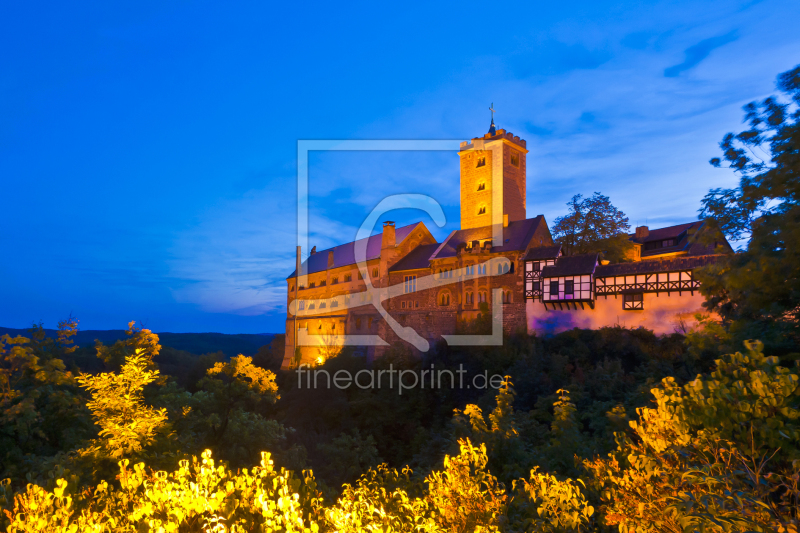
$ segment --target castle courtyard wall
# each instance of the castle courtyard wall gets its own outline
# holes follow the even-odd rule
[[[623,295],[597,297],[592,310],[586,302],[583,309],[577,304],[578,309],[552,310],[553,304],[547,304],[548,309],[539,301],[530,300],[526,301],[527,327],[529,334],[548,334],[560,332],[575,328],[594,329],[610,326],[620,326],[628,328],[643,327],[652,330],[657,334],[668,334],[683,330],[695,324],[694,314],[708,312],[701,306],[706,299],[697,290],[693,294],[686,292],[643,293],[643,310],[623,310]]]

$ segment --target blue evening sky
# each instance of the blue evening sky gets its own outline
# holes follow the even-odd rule
[[[285,279],[294,264],[297,139],[466,139],[486,133],[492,101],[498,125],[528,140],[528,217],[544,214],[549,223],[565,212],[565,202],[575,193],[603,192],[637,224],[657,227],[696,219],[699,201],[709,188],[736,184],[734,174],[708,166],[724,133],[741,128],[742,104],[772,94],[776,75],[800,63],[800,1],[607,2],[594,0],[570,2],[469,3],[233,2],[5,2],[0,9],[0,181],[4,206],[0,212],[0,326],[25,327],[40,319],[50,328],[72,312],[84,329],[117,329],[136,319],[155,331],[283,332]],[[403,210],[390,217],[401,223],[422,219],[440,240],[458,225],[458,156],[454,153],[314,153],[310,160],[311,244],[320,249],[352,239],[367,213],[387,194],[424,192],[443,204],[448,223],[440,229],[421,213]]]

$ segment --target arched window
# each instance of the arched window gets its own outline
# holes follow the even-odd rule
[[[498,263],[498,267],[497,272],[499,274],[506,274],[510,272],[513,272],[513,263],[507,262],[509,263]]]
[[[480,206],[478,210],[478,215],[482,215],[486,213],[486,207],[484,206]]]
[[[440,299],[440,305],[442,306],[446,306],[450,305],[450,294],[448,293],[442,293]]]
[[[478,184],[477,191],[481,191],[485,190],[485,184],[486,183],[482,182]]]

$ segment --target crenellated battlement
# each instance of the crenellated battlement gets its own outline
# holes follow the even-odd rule
[[[474,141],[481,141],[485,142],[494,140],[505,139],[514,143],[526,149],[526,140],[522,139],[514,134],[503,129],[498,129],[494,135],[488,131],[484,136],[471,139],[471,141],[464,141],[460,143],[460,151],[475,149],[477,143]]]

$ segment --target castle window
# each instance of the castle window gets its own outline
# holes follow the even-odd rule
[[[507,304],[512,303],[511,296],[511,292],[509,291],[503,291],[501,294],[501,299],[503,304]]]
[[[305,302],[306,301],[303,300],[299,301],[299,310],[305,310]]]
[[[564,283],[564,291],[565,295],[573,295],[574,293],[574,281],[572,280],[566,280]]]
[[[319,286],[321,287],[326,286],[326,280],[321,280]]]
[[[406,303],[404,300],[401,304],[401,308],[404,309],[406,308]]]
[[[512,270],[510,265],[513,265],[513,263],[506,263],[502,264],[498,264],[498,268],[497,273],[500,274],[504,274],[508,273],[514,270]]]
[[[339,277],[333,277],[332,280],[332,284],[338,284],[339,279],[337,278]]]
[[[481,275],[486,275],[487,273],[487,268],[485,264],[481,264],[483,265],[478,265],[478,274]]]
[[[633,294],[623,294],[623,310],[643,310],[643,293],[635,293]]]
[[[407,294],[412,293],[416,291],[416,281],[417,275],[408,275],[410,276],[405,276],[404,281],[404,293]]]
[[[295,291],[294,290],[294,285],[290,285],[289,292]]]
[[[310,303],[308,307],[309,310],[311,310],[315,309],[315,305],[314,303]]]
[[[419,301],[415,301],[414,303],[414,307],[417,308],[419,307]]]
[[[484,182],[480,182],[478,186],[477,191],[481,191],[485,190],[485,184]]]
[[[323,303],[320,303],[319,308],[320,309],[326,308],[327,304],[325,302],[321,302]]]
[[[487,302],[487,293],[484,291],[482,291],[478,293],[478,301],[479,303],[483,303]]]
[[[486,208],[485,206],[481,206],[478,211],[478,215],[482,215],[486,213]]]
[[[347,282],[353,281],[352,280],[352,275],[350,274],[346,274],[344,277],[344,281]]]
[[[559,290],[559,282],[557,281],[550,281],[549,288],[549,292],[551,296],[556,296],[554,297],[558,298]]]
[[[368,320],[368,328],[372,328],[373,317],[369,317]]]
[[[378,278],[379,276],[379,270],[378,268],[374,268],[372,272],[372,277],[374,278]]]
[[[440,301],[440,305],[442,306],[446,306],[450,305],[450,297],[449,293],[443,293],[441,296]]]
[[[469,265],[465,267],[465,274],[469,276],[475,275],[475,266],[473,265]]]
[[[675,245],[675,239],[667,239],[663,240],[647,242],[643,245],[645,250],[650,250],[673,246]]]
[[[486,166],[486,158],[484,157],[480,157],[482,158],[478,158],[477,161],[476,167]]]
[[[357,318],[356,321],[356,329],[361,329],[361,318]]]
[[[519,154],[512,152],[510,156],[511,162],[511,164],[517,167],[519,167]]]
[[[474,294],[471,292],[467,292],[465,295],[465,303],[468,304],[473,304],[474,302]]]
[[[331,303],[331,308],[338,307],[339,305],[339,304],[338,300],[333,300]]]
[[[314,288],[315,286],[315,282],[311,282],[309,285],[309,288]]]

